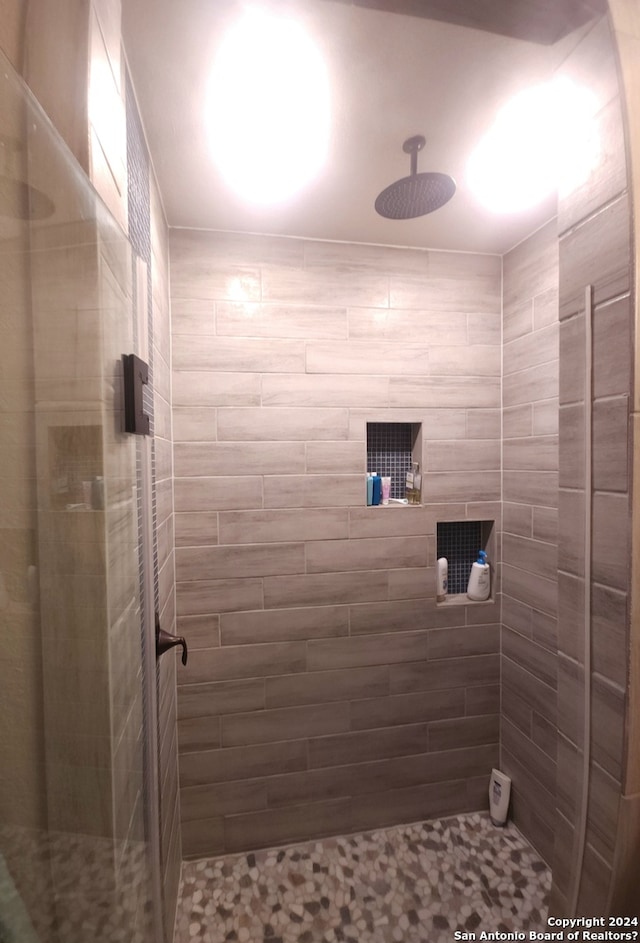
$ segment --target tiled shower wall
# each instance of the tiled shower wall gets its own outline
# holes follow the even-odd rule
[[[553,858],[556,788],[557,560],[558,444],[558,258],[557,224],[554,220],[504,256],[503,347],[503,459],[502,622],[501,764],[513,782],[512,814],[515,822],[549,863]]]
[[[629,404],[631,389],[632,329],[630,218],[621,105],[614,49],[607,18],[589,33],[563,67],[572,80],[589,83],[599,103],[597,126],[602,148],[600,162],[585,185],[560,203],[560,384],[558,716],[558,811],[554,884],[555,908],[562,911],[577,891],[577,913],[607,913],[610,889],[629,875],[615,875],[614,849],[625,760],[625,720],[629,635],[630,486],[629,463]],[[584,378],[585,286],[592,285],[593,323],[592,424],[592,494],[585,492]],[[589,789],[583,870],[576,866],[583,781],[584,685],[591,687]],[[592,538],[590,593],[591,615],[590,671],[585,671],[584,608],[585,555],[584,540],[585,503],[590,499]],[[580,873],[577,889],[572,881]]]
[[[186,856],[237,850],[485,806],[489,768],[498,761],[499,630],[496,604],[435,607],[435,530],[437,520],[500,520],[500,458],[501,260],[497,257],[174,230],[170,239],[173,352],[174,457],[178,628],[190,642],[189,667],[178,669],[180,774],[183,843]],[[365,507],[366,421],[422,422],[424,507]]]

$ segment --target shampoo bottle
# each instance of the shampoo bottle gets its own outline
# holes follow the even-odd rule
[[[369,507],[373,504],[373,477],[371,473],[368,472],[366,482],[366,502]]]
[[[470,599],[478,601],[483,601],[489,598],[490,592],[490,568],[487,562],[487,556],[485,552],[480,549],[477,561],[473,562],[467,588],[467,595]]]
[[[372,504],[375,505],[379,505],[381,500],[381,477],[375,471],[372,475],[373,481]]]

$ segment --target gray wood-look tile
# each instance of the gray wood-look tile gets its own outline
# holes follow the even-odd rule
[[[236,645],[275,641],[289,641],[347,635],[349,630],[349,611],[347,606],[321,606],[274,610],[263,610],[222,613],[220,617],[221,645]]]
[[[329,475],[295,474],[305,469],[292,465],[285,471],[291,447],[288,443],[285,451],[279,443],[281,471],[268,471],[264,480],[264,508],[275,508],[347,507],[366,504],[366,482],[364,474],[353,475],[343,474]]]
[[[424,567],[429,563],[427,537],[381,537],[373,538],[321,541],[308,541],[304,547],[307,573],[337,572],[348,570],[366,570],[417,567]]]
[[[253,710],[259,711],[265,707],[265,680],[260,678],[217,682],[208,682],[200,684],[179,684],[178,689],[178,717],[181,719]]]
[[[628,588],[628,578],[630,535],[630,523],[629,500],[628,495],[595,493],[593,497],[593,519],[592,534],[593,544],[592,567],[592,578],[597,582],[624,591]]]
[[[597,400],[593,405],[592,421],[593,477],[593,487],[597,490],[626,492],[629,484],[628,459],[629,400],[627,395],[604,400]]]
[[[350,706],[351,730],[360,730],[434,721],[465,716],[465,689],[459,688],[449,691],[422,692],[353,701]],[[453,742],[446,745],[454,748],[460,745]]]
[[[627,670],[628,600],[627,594],[606,586],[594,583],[592,589],[592,664],[593,670],[621,687],[626,687]]]
[[[395,823],[432,818],[453,813],[454,809],[467,809],[467,800],[466,785],[464,779],[452,782],[430,784],[360,797],[353,810],[353,823],[355,828],[363,829],[374,828],[385,822]]]
[[[199,651],[197,658],[190,659],[188,664],[181,673],[181,681],[186,684],[204,683],[211,681],[222,681],[246,678],[255,678],[304,671],[306,667],[306,650],[304,641],[256,644],[251,646],[225,646],[218,648]]]
[[[428,634],[428,658],[437,659],[473,655],[497,653],[500,647],[500,626],[496,624],[487,624],[454,628],[452,627],[431,629]]]
[[[405,600],[394,600],[390,602],[365,603],[350,606],[350,632],[352,636],[408,631],[438,627],[464,625],[465,613],[464,607],[452,607],[440,608],[435,605],[435,598],[432,594],[430,597]]]
[[[313,768],[344,765],[348,763],[355,763],[426,752],[428,725],[423,723],[372,730],[364,730],[316,738],[309,741],[309,767]]]
[[[301,674],[269,677],[266,681],[266,706],[271,708],[307,704],[314,704],[363,698],[381,698],[389,694],[389,667],[384,665],[379,666],[322,671]]]
[[[630,283],[629,197],[624,194],[560,240],[560,270],[562,275],[560,287],[560,318],[564,319],[584,309],[584,291],[586,285],[593,285],[593,302],[598,304],[629,291]]]
[[[304,562],[304,543],[294,543],[262,544],[239,544],[219,546],[181,547],[176,549],[176,578],[179,584],[189,581],[236,579],[265,576],[303,573],[305,569]]]
[[[277,743],[255,744],[250,751],[243,747],[236,747],[182,754],[179,759],[180,781],[181,787],[193,786],[255,778],[299,770],[307,768],[307,745],[305,741],[282,741]]]
[[[429,749],[436,752],[445,749],[467,748],[481,744],[498,744],[500,733],[499,714],[483,715],[435,721],[429,724],[428,737]]]
[[[429,661],[418,661],[407,664],[394,664],[390,666],[390,689],[392,694],[466,686],[483,683],[498,683],[500,673],[500,659],[498,655],[480,655]]]
[[[190,477],[174,479],[175,512],[207,513],[230,508],[254,508],[262,505],[262,479],[258,477],[242,476],[238,477],[226,476],[214,477]]]
[[[502,654],[526,669],[545,684],[552,688],[556,688],[557,678],[556,661],[554,655],[547,650],[531,640],[504,626],[502,636]]]
[[[500,404],[500,383],[496,378],[486,377],[480,384],[475,377],[455,376],[451,377],[441,376],[414,377],[405,375],[405,371],[400,371],[398,376],[392,375],[389,382],[389,407],[423,406],[429,408],[445,408],[451,410],[457,407],[467,407],[498,408]]]
[[[174,370],[172,381],[172,394],[174,406],[193,407],[237,406],[256,406],[260,404],[261,381],[260,373],[217,373],[212,371]]]
[[[263,579],[223,579],[221,580],[204,580],[181,582],[176,584],[177,600],[177,616],[206,614],[229,611],[263,608]]]
[[[538,435],[531,437],[523,437],[512,439],[506,439],[503,444],[503,454],[504,468],[510,470],[554,471],[558,470],[558,435]]]
[[[323,836],[350,832],[353,828],[352,804],[350,799],[339,799],[331,801],[312,803],[307,805],[291,806],[283,810],[276,809],[230,816],[225,819],[225,843],[227,852],[231,852],[314,838]]]
[[[633,348],[631,340],[631,303],[629,295],[595,309],[593,321],[593,390],[595,398],[627,394],[631,388],[630,383]]]
[[[267,802],[265,781],[260,779],[241,782],[208,784],[200,786],[185,787],[181,790],[180,803],[182,823],[205,818],[214,809],[220,816],[265,808]]]
[[[391,638],[383,635],[363,635],[358,637],[312,640],[307,643],[308,666],[310,671],[344,667],[353,667],[371,665],[391,664],[416,660],[427,657],[427,633],[423,631],[402,633],[394,633]]]
[[[264,582],[264,594],[265,608],[272,609],[306,606],[334,605],[388,599],[388,571],[370,571],[368,572],[352,572],[298,576],[265,577]],[[259,608],[259,606],[247,606],[243,608]]]
[[[292,509],[252,510],[232,512],[221,512],[219,516],[221,544],[241,544],[334,539],[347,538],[349,527],[349,511],[345,508],[325,508],[321,509]]]
[[[305,448],[303,442],[288,442],[285,450],[281,442],[244,442],[240,444],[227,442],[197,444],[177,443],[174,449],[174,472],[177,478],[188,477],[224,476],[228,478],[261,475],[291,475],[304,472],[305,466]]]
[[[272,709],[241,714],[227,714],[222,719],[222,745],[227,747],[288,740],[298,740],[330,734],[336,734],[348,731],[350,727],[350,715],[349,704],[344,702],[328,703]]]

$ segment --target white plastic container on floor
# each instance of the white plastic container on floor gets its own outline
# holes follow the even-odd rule
[[[505,825],[507,818],[510,797],[511,783],[511,779],[499,770],[493,768],[490,779],[489,790],[490,818],[494,825],[501,827]]]
[[[467,596],[471,599],[477,601],[483,601],[488,599],[490,594],[490,567],[487,562],[487,556],[485,552],[480,549],[477,561],[472,564],[467,590]]]

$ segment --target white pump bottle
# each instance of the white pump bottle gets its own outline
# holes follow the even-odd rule
[[[483,601],[488,599],[490,594],[490,567],[487,561],[487,555],[483,550],[479,550],[477,561],[472,564],[472,566],[467,588],[467,596],[471,599],[477,601]]]

